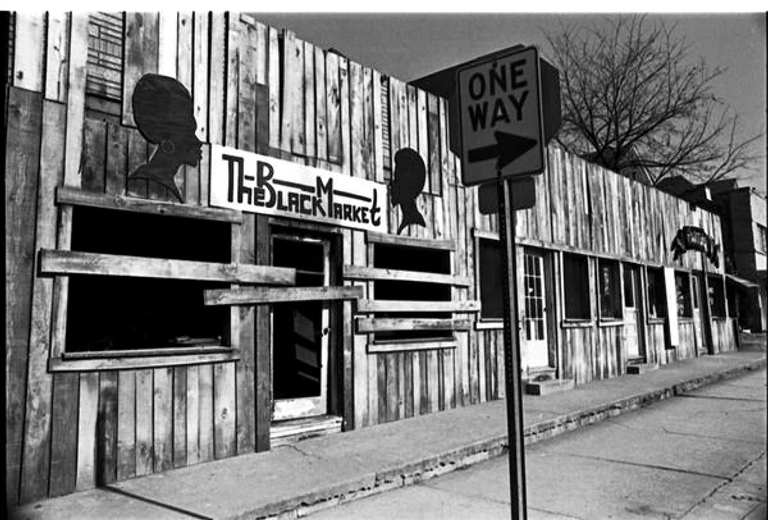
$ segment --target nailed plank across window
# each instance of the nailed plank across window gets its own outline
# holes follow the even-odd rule
[[[246,305],[285,302],[308,301],[349,300],[362,298],[362,287],[300,287],[278,288],[256,287],[243,287],[245,288],[205,290],[204,295],[204,305]]]
[[[448,301],[423,301],[405,300],[401,301],[395,300],[360,300],[357,309],[359,313],[396,312],[476,312],[480,311],[480,302],[476,300]]]
[[[96,193],[69,187],[58,187],[56,193],[56,200],[58,204],[66,204],[157,215],[164,215],[187,218],[228,222],[241,225],[243,219],[242,213],[228,209],[214,208],[178,204],[169,202],[145,199],[125,196]]]
[[[467,277],[424,272],[379,268],[373,268],[361,266],[345,265],[343,277],[347,279],[364,280],[414,281],[443,284],[467,287],[471,285],[471,279]]]
[[[471,324],[471,320],[464,318],[433,319],[427,318],[357,318],[357,332],[362,333],[388,331],[419,330],[466,330],[470,328]]]
[[[96,275],[212,281],[232,283],[255,283],[275,285],[294,285],[296,273],[294,269],[240,264],[226,264],[153,258],[43,249],[40,253],[40,265],[41,273],[66,275],[77,274]]]

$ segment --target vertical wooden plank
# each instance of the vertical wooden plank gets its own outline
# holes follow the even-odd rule
[[[351,161],[350,168],[352,176],[360,178],[365,178],[366,173],[364,167],[363,153],[365,144],[363,75],[362,66],[358,63],[350,61],[348,65],[349,71],[349,98],[350,116],[349,114]]]
[[[280,47],[277,29],[269,28],[268,33],[269,48],[268,53],[269,64],[268,71],[269,99],[270,112],[269,117],[269,147],[273,149],[280,149],[281,141],[281,126],[280,122],[281,106],[281,86],[280,63]]]
[[[15,39],[13,63],[14,67],[13,86],[33,91],[42,92],[44,87],[45,60],[45,15],[41,13],[21,12],[15,12]]]
[[[255,391],[256,415],[255,419],[256,435],[256,451],[268,451],[270,447],[271,399],[272,384],[271,373],[271,346],[270,315],[269,306],[259,304],[256,308],[255,375]],[[266,216],[258,216],[255,223],[256,264],[265,265],[270,264],[269,231],[268,222]]]
[[[375,180],[375,130],[373,94],[373,72],[371,68],[367,67],[363,67],[362,81],[363,95],[363,158],[365,177],[368,180]]]
[[[152,473],[153,469],[153,388],[153,373],[151,369],[136,371],[136,477]]]
[[[137,130],[133,129],[129,129],[128,134],[128,175],[142,165],[146,163],[148,157],[147,150],[147,142]],[[133,196],[147,198],[149,193],[147,180],[138,178],[127,179],[127,194]]]
[[[378,424],[388,422],[389,413],[387,409],[389,401],[388,394],[388,385],[387,387],[389,364],[386,354],[377,354],[373,356],[376,360],[377,368],[377,389],[378,401],[377,405],[378,411]]]
[[[105,193],[112,195],[124,195],[126,190],[127,160],[128,153],[127,151],[128,135],[126,129],[118,124],[107,124],[107,140],[105,186]]]
[[[209,103],[207,108],[208,122],[208,142],[215,144],[225,144],[225,126],[230,115],[226,111],[227,69],[227,53],[226,13],[214,12],[210,16],[210,56]]]
[[[97,448],[96,459],[97,468],[96,479],[96,485],[104,485],[112,483],[117,479],[118,454],[117,447],[118,425],[118,373],[113,371],[100,373],[98,415],[96,433]]]
[[[347,175],[351,175],[351,145],[350,141],[351,137],[349,85],[348,59],[342,57],[339,62],[339,86],[340,104],[341,150],[342,155],[341,162],[341,172]]]
[[[352,306],[350,305],[348,318],[350,330],[353,334],[353,368],[354,386],[353,390],[354,402],[354,427],[357,429],[370,422],[368,406],[368,378],[372,376],[368,372],[366,346],[369,337],[364,334],[354,334],[353,323]],[[361,231],[352,231],[352,265],[368,266],[368,247],[365,241],[365,233]],[[356,282],[355,285],[362,287],[364,299],[369,297],[368,286],[371,284]],[[345,326],[347,320],[345,307]]]
[[[193,79],[193,88],[192,92],[194,116],[197,123],[196,135],[202,142],[207,142],[209,133],[208,109],[209,81],[209,40],[210,12],[195,12],[194,17],[194,37],[193,58],[194,62]]]
[[[316,118],[315,123],[316,155],[319,160],[326,161],[328,158],[327,105],[326,78],[326,62],[325,51],[319,47],[314,49],[315,95],[315,104]]]
[[[326,92],[327,130],[328,148],[327,155],[329,161],[339,163],[342,157],[341,138],[341,124],[339,78],[339,55],[333,52],[326,52]]]
[[[487,372],[486,356],[488,347],[488,334],[484,332],[479,332],[476,334],[477,342],[477,346],[478,394],[478,398],[480,402],[485,402],[487,395],[487,384],[489,375]]]
[[[442,409],[448,410],[456,407],[455,394],[455,365],[454,367],[455,354],[454,350],[447,349],[442,353],[443,359],[443,381],[444,389]]]
[[[198,415],[199,423],[199,453],[201,462],[212,460],[214,455],[214,425],[213,370],[212,365],[201,365],[199,368],[199,411]]]
[[[200,453],[199,434],[200,430],[199,421],[199,373],[200,367],[197,365],[187,367],[186,402],[187,413],[186,416],[186,445],[187,465],[191,465],[200,462]]]
[[[99,407],[99,373],[82,373],[80,377],[80,386],[78,406],[77,468],[76,487],[78,491],[95,487],[96,430]]]
[[[415,89],[416,97],[417,121],[417,144],[419,153],[426,167],[426,177],[424,191],[428,193],[434,193],[432,178],[432,169],[430,159],[428,136],[428,106],[427,93],[420,89]]]
[[[400,374],[399,389],[401,417],[404,418],[414,417],[414,412],[415,404],[414,398],[415,394],[414,383],[415,378],[414,375],[418,370],[414,363],[416,359],[413,353],[406,352],[400,355]]]
[[[421,415],[430,413],[430,397],[429,374],[429,365],[428,354],[425,350],[418,352],[418,366],[420,385],[419,398],[419,411]],[[417,362],[415,358],[413,362]],[[415,367],[413,371],[417,371]]]
[[[172,469],[173,465],[173,411],[172,407],[173,403],[172,368],[158,368],[153,370],[153,446],[152,455],[154,472],[160,472]]]
[[[314,56],[316,47],[308,42],[304,42],[303,57],[304,61],[303,68],[304,79],[303,83],[304,95],[304,123],[305,149],[304,153],[309,158],[317,158],[315,127],[317,123],[316,119],[315,102],[315,70],[314,72],[315,61]]]
[[[136,371],[120,371],[118,378],[118,405],[117,458],[118,462],[117,471],[117,480],[123,480],[136,476]]]
[[[237,147],[238,113],[238,90],[240,82],[240,75],[239,66],[241,53],[248,48],[245,44],[248,34],[247,27],[242,25],[235,14],[227,13],[228,29],[226,35],[226,75],[224,87],[224,93],[225,101],[223,121],[224,128],[223,145]]]
[[[439,388],[438,361],[438,351],[434,350],[427,351],[428,369],[429,405],[429,411],[432,413],[439,411],[439,397],[440,399]]]
[[[412,379],[411,383],[412,389],[412,403],[411,410],[413,415],[420,415],[424,413],[422,406],[422,398],[423,400],[422,391],[427,381],[422,381],[423,376],[422,373],[421,359],[420,352],[414,352],[409,354],[411,355],[410,363],[412,367]]]
[[[194,63],[193,58],[194,26],[194,17],[193,13],[187,12],[179,12],[177,15],[178,19],[177,24],[177,36],[178,40],[177,45],[176,74],[178,81],[184,85],[191,94],[193,91],[193,73]]]
[[[173,424],[173,468],[183,467],[187,465],[187,391],[187,367],[173,367],[173,389],[172,402]]]
[[[236,455],[235,416],[235,368],[233,363],[219,363],[214,366],[214,433],[215,459],[224,458]]]
[[[386,370],[386,385],[385,389],[386,403],[386,420],[387,422],[399,419],[398,380],[398,354],[385,354]]]
[[[47,21],[46,50],[45,58],[46,62],[45,79],[45,98],[53,101],[66,102],[68,93],[69,47],[69,14],[49,12]],[[24,41],[24,46],[39,43],[16,39],[19,42]]]
[[[106,150],[107,133],[106,122],[102,120],[92,119],[86,119],[84,122],[84,133],[81,162],[83,166],[82,175],[82,188],[89,191],[100,193],[104,192],[106,163]]]
[[[19,483],[23,458],[25,467],[28,458],[37,464],[35,470],[48,471],[47,451],[42,439],[37,439],[32,449],[33,457],[22,456],[25,434],[25,417],[29,416],[26,394],[27,385],[36,385],[31,377],[27,379],[27,364],[34,363],[30,342],[34,330],[30,333],[30,325],[34,325],[30,312],[34,304],[34,276],[34,263],[29,260],[35,258],[35,235],[28,231],[43,223],[36,211],[36,201],[45,193],[50,197],[50,188],[38,187],[38,182],[45,182],[45,176],[39,177],[41,162],[41,123],[44,112],[41,95],[10,87],[8,91],[7,124],[7,153],[5,157],[5,210],[6,232],[5,238],[6,280],[6,451],[7,474],[6,487],[8,505],[15,505],[19,497]],[[29,474],[30,497],[38,497],[45,494],[45,488],[35,484],[34,475]],[[50,216],[44,224],[50,225]],[[35,417],[45,414],[35,413]],[[53,216],[55,230],[55,212]],[[45,425],[41,424],[44,433]]]
[[[169,11],[162,11],[159,13],[158,26],[158,74],[171,77],[176,77],[177,71],[178,45],[178,13]]]
[[[396,418],[397,420],[405,418],[406,381],[407,377],[412,380],[412,377],[405,375],[411,373],[408,366],[410,363],[410,359],[407,355],[407,353],[398,353],[393,355],[397,358],[396,398],[397,408]]]
[[[384,142],[383,138],[384,128],[382,109],[382,76],[380,72],[374,69],[372,73],[372,95],[373,113],[374,135],[374,146],[373,150],[374,164],[375,171],[373,180],[377,182],[385,182],[384,163]]]
[[[79,397],[79,378],[77,373],[60,373],[53,376],[53,388],[51,438],[51,461],[48,494],[53,497],[71,493],[75,491],[77,468],[77,434],[78,424],[77,420]],[[8,476],[10,484],[10,472]]]
[[[145,74],[158,72],[158,43],[159,37],[158,14],[146,12],[142,13],[134,12],[125,12],[125,36],[123,66],[122,119],[122,124],[126,126],[136,126],[133,116],[132,99],[133,91],[137,82]]]
[[[284,151],[292,151],[295,139],[295,131],[294,126],[297,120],[296,113],[302,102],[302,98],[300,68],[297,62],[297,51],[295,34],[289,30],[283,30],[282,39],[282,76],[283,80],[282,99],[283,103],[282,112],[280,148]]]

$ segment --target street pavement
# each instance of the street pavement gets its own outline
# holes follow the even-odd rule
[[[732,481],[726,480],[752,461],[754,445],[765,442],[765,400],[755,402],[752,388],[741,389],[734,379],[746,374],[761,374],[756,383],[750,379],[764,395],[766,358],[764,342],[759,350],[733,352],[689,359],[642,373],[589,382],[569,391],[540,396],[524,396],[524,432],[529,455],[529,494],[532,518],[599,518],[603,513],[651,517],[663,508],[680,514],[697,505],[702,515],[711,504],[700,500],[712,492],[712,504],[734,497],[732,507],[755,507],[753,486],[755,474],[765,480],[764,464],[752,465]],[[464,475],[476,475],[474,470],[462,470],[443,480],[433,479],[502,455],[507,446],[506,402],[494,401],[312,439],[260,453],[243,455],[133,479],[25,505],[10,511],[9,517],[18,520],[75,519],[79,520],[181,518],[233,520],[268,518],[291,519],[326,510],[333,515],[344,515],[347,508],[330,509],[337,505],[361,500],[376,495],[374,510],[348,513],[354,518],[508,518],[505,458],[497,458],[480,469],[490,468],[487,478],[477,477],[474,495],[469,483],[459,482]],[[638,409],[659,403],[652,410],[675,409],[677,402],[703,407],[686,415],[642,419],[639,425],[631,420],[647,416]],[[717,409],[704,406],[707,402],[720,403],[720,424],[715,428],[701,423]],[[588,427],[611,418],[607,429]],[[591,439],[592,447],[576,444],[573,439]],[[606,496],[620,495],[612,510]],[[703,396],[669,400],[696,391]],[[719,462],[706,459],[710,452],[721,455]],[[458,487],[439,488],[459,478]],[[567,505],[579,504],[582,509],[566,510]],[[734,384],[709,387],[725,380]],[[534,443],[557,439],[533,448]],[[401,496],[415,500],[392,499]]]
[[[766,374],[763,370],[662,401],[647,407],[526,448],[528,518],[545,520],[582,519],[630,519],[647,518],[695,520],[766,519]],[[326,510],[310,516],[312,520],[385,519],[510,519],[508,460],[505,455],[447,475]]]

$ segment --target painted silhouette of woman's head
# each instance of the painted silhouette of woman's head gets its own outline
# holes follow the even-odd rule
[[[187,88],[174,78],[153,74],[146,74],[137,83],[133,93],[132,102],[135,121],[142,136],[157,147],[149,161],[130,174],[129,179],[146,179],[164,186],[174,194],[180,202],[185,202],[175,185],[174,178],[181,165],[196,166],[202,157],[201,147],[202,143],[195,134],[197,125],[193,112],[193,100]]]
[[[414,224],[426,227],[424,219],[416,205],[416,199],[420,194],[424,186],[426,178],[426,168],[423,160],[416,150],[405,148],[399,150],[394,156],[395,168],[391,185],[391,201],[393,206],[400,205],[402,212],[402,221],[397,231],[398,235],[407,226]]]

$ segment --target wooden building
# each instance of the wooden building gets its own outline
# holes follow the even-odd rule
[[[239,13],[131,13],[84,15],[22,14],[4,18],[13,28],[6,110],[6,443],[8,503],[22,503],[158,472],[257,451],[307,435],[354,429],[505,397],[497,217],[479,214],[476,190],[461,185],[460,162],[449,150],[446,100]],[[696,226],[715,243],[722,243],[717,216],[549,147],[546,171],[535,178],[537,205],[517,216],[519,310],[525,376],[573,379],[576,384],[621,375],[629,362],[661,363],[735,349],[734,320],[730,317],[722,268],[693,250],[675,259],[670,246],[683,226]],[[137,129],[135,87],[148,73],[174,77],[191,95],[195,137],[202,143],[200,159],[178,167],[173,187],[132,175],[143,166],[182,147],[167,136],[151,144],[151,131]],[[246,210],[225,207],[228,166],[255,164],[256,185],[244,191]],[[418,171],[407,164],[424,164],[423,188],[415,194],[415,208],[391,204],[398,169]],[[317,180],[315,195],[329,189],[341,202],[326,214],[300,195],[308,177]],[[265,194],[273,169],[289,202],[267,214]]]

